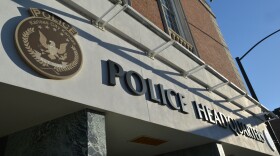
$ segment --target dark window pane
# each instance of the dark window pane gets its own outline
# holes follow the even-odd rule
[[[163,9],[167,24],[167,26],[178,34],[180,34],[179,31],[177,23],[175,16],[175,14],[170,0],[161,0],[161,3],[163,7],[162,7]]]

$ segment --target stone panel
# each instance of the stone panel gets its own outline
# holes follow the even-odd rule
[[[7,141],[5,153],[5,156],[48,156],[53,156],[57,155],[62,156],[103,156],[107,154],[106,151],[105,116],[93,113],[87,110],[84,110],[79,112],[71,114],[61,118],[53,120],[31,128],[9,135]]]

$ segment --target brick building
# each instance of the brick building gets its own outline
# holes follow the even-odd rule
[[[1,1],[0,10],[1,43],[0,50],[0,89],[1,93],[0,112],[0,155],[8,156],[53,155],[64,155],[83,156],[90,155],[129,156],[151,156],[155,155],[166,156],[177,155],[202,156],[206,153],[213,156],[248,156],[279,155],[265,124],[264,113],[275,119],[277,116],[247,94],[226,44],[218,27],[215,15],[204,0],[68,0],[46,1],[41,0],[9,1]]]
[[[216,17],[207,3],[203,0],[184,0],[179,2],[175,1],[163,1],[163,2],[155,0],[131,0],[130,3],[132,7],[161,29],[167,33],[171,34],[175,31],[177,37],[177,34],[191,44],[192,47],[195,47],[192,50],[194,53],[208,64],[210,65],[224,76],[241,88],[245,90],[245,88],[234,63],[226,43],[223,38],[219,28],[216,21]],[[169,15],[167,14],[173,14],[175,20],[167,19]],[[173,27],[167,23],[177,23]],[[164,11],[168,9],[171,11]]]

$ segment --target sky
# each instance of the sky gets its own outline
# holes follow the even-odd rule
[[[254,45],[263,38],[280,28],[280,0],[212,0],[214,1],[209,3],[216,17],[216,19],[234,60],[236,57],[240,57]],[[256,47],[245,57],[241,61],[250,80],[258,98],[260,103],[272,111],[276,108],[280,107],[280,35],[280,31],[264,41]]]

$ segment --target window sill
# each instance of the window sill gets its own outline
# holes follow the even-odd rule
[[[174,31],[173,30],[169,28],[169,30],[168,28],[169,34],[173,40],[177,41],[179,43],[190,51],[193,52],[193,46],[182,37]]]

